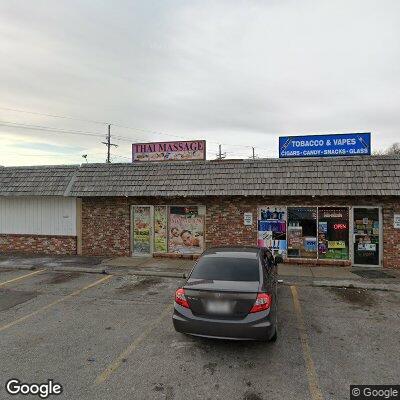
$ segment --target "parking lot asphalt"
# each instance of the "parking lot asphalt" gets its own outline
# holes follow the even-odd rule
[[[1,269],[0,274],[0,399],[19,399],[6,393],[5,382],[11,378],[17,378],[23,382],[42,382],[52,379],[64,386],[62,395],[49,398],[82,399],[256,399],[349,399],[349,384],[395,384],[400,382],[400,293],[351,289],[285,286],[279,287],[279,336],[276,343],[216,341],[190,337],[175,332],[171,323],[172,304],[174,291],[182,281],[175,278],[89,274],[72,272],[26,271]]]

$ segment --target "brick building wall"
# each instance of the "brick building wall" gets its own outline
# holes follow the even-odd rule
[[[83,198],[82,203],[82,254],[87,255],[126,256],[130,255],[130,209],[127,198],[121,197],[110,198],[105,197],[103,198]]]
[[[383,266],[387,268],[400,268],[400,230],[393,229],[393,214],[400,211],[400,203],[397,198],[381,197],[313,197],[308,196],[298,197],[283,196],[279,197],[211,197],[204,198],[158,198],[154,197],[142,198],[125,198],[121,197],[87,198],[82,198],[82,249],[84,255],[127,256],[131,254],[130,214],[130,205],[206,205],[205,228],[205,239],[206,247],[226,245],[257,245],[257,207],[265,205],[290,206],[382,206],[384,227],[383,232]],[[322,265],[350,265],[350,261],[314,260],[289,260],[298,263],[318,263]],[[253,226],[245,226],[243,219],[245,212],[251,212],[253,216]]]
[[[400,229],[394,229],[394,214],[400,214],[400,201],[396,201],[388,204],[383,209],[383,224],[384,228],[383,233],[383,255],[384,267],[389,268],[393,268],[400,269]]]
[[[12,254],[10,253],[30,254],[61,255],[76,255],[77,251],[77,240],[75,236],[56,236],[38,235],[0,234],[0,253]]]

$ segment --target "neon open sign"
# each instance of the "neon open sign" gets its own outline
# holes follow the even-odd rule
[[[333,225],[334,230],[346,230],[347,228],[347,224],[342,223],[338,223]]]

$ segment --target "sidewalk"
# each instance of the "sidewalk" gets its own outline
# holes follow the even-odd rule
[[[0,271],[13,269],[32,270],[43,268],[51,271],[74,272],[120,275],[133,275],[154,276],[178,278],[185,278],[189,273],[195,261],[183,259],[154,258],[150,257],[121,257],[113,258],[69,256],[12,256],[0,255]],[[374,270],[378,273],[383,272],[385,276],[378,279],[367,278],[356,274],[360,269],[345,267],[320,267],[300,265],[280,264],[278,270],[280,283],[286,285],[296,285],[341,287],[395,291],[400,292],[400,271],[394,270]],[[364,271],[372,271],[365,268]]]
[[[183,278],[189,274],[194,263],[194,260],[144,257],[119,257],[114,259],[104,260],[101,265],[105,268],[106,273],[117,274],[151,275],[170,277],[176,277]]]
[[[95,257],[73,256],[55,256],[47,255],[49,256],[7,255],[0,255],[0,271],[6,269],[33,270],[43,268],[56,271],[72,271],[83,272],[104,273],[104,267],[100,266],[105,257]]]
[[[400,291],[400,271],[394,270],[373,270],[378,272],[382,272],[386,277],[371,279],[360,276],[355,272],[364,271],[370,272],[372,269],[364,268],[365,269],[350,267],[321,267],[300,265],[280,264],[278,268],[279,279],[285,284],[289,285],[293,284],[302,285],[341,287],[367,289]]]

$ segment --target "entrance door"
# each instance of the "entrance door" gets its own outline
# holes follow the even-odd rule
[[[152,239],[153,235],[152,212],[152,206],[132,206],[132,250],[133,255],[151,255],[153,251],[153,246]]]
[[[359,266],[367,266],[376,267],[381,265],[381,231],[382,225],[380,209],[379,207],[353,207],[353,244],[354,248],[353,255],[353,264]]]

